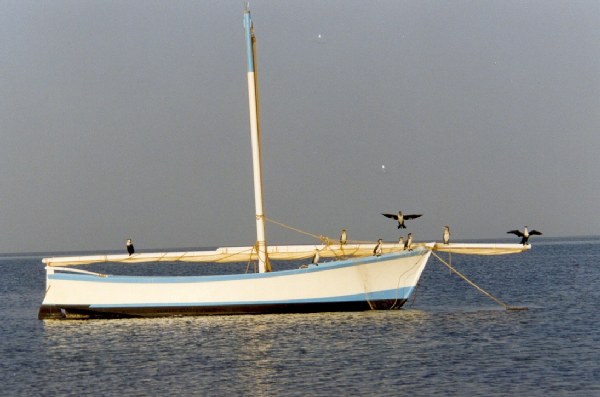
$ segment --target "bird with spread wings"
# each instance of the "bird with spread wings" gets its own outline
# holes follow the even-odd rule
[[[399,210],[398,214],[394,214],[382,213],[383,216],[394,219],[398,221],[398,229],[404,229],[406,228],[405,224],[405,220],[408,220],[418,218],[422,216],[422,214],[410,214],[404,215],[401,210],[400,212]]]

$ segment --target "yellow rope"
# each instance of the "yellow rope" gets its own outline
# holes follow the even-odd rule
[[[291,226],[285,224],[274,220],[267,217],[263,217],[266,221],[277,225],[284,228],[294,231],[298,233],[306,235],[316,239],[320,240],[325,247],[330,250],[337,258],[337,255],[331,247],[331,239],[326,236],[313,234]]]
[[[256,247],[251,247],[251,248],[247,250],[241,251],[232,252],[231,254],[223,256],[222,258],[215,261],[215,263],[219,263],[226,262],[226,258],[227,259],[236,255],[237,255],[241,254],[245,252],[249,252],[249,257],[251,257],[254,252],[255,248]]]
[[[322,239],[327,237],[321,236],[320,236],[307,232],[293,227],[282,223],[271,219],[267,217],[264,217],[265,220],[269,222],[277,225],[297,232],[303,234],[310,236],[317,239]]]
[[[321,241],[324,245],[328,246],[332,244],[332,241],[338,241],[335,239],[333,239],[327,236],[319,235],[308,232],[288,225],[274,220],[269,218],[265,216],[264,219],[266,221],[288,229],[311,237]],[[374,241],[349,240],[348,240],[349,243],[358,244],[363,244],[374,243]]]
[[[262,215],[261,217],[266,221],[279,226],[296,232],[302,234],[306,235],[321,241],[325,248],[331,251],[336,258],[340,256],[335,252],[332,246],[332,242],[334,240],[326,236],[313,234],[302,230],[274,220]],[[249,259],[247,264],[246,273],[249,271],[251,260],[251,256],[256,252],[258,255],[258,242],[256,242],[254,246],[250,249]],[[362,243],[374,243],[370,241],[363,242],[350,240],[349,242],[357,244]],[[268,271],[271,271],[271,266],[269,262],[267,262]],[[345,254],[343,246],[340,246],[341,251]],[[353,255],[356,250],[354,250],[347,255]],[[256,271],[256,267],[254,270]]]
[[[253,262],[251,258],[253,253],[255,252],[255,248],[258,256],[258,242],[256,242],[254,246],[252,248],[250,252],[249,258],[247,263],[246,274],[249,272],[250,264],[253,263],[254,265],[254,271],[256,274],[256,262]]]
[[[251,263],[255,264],[254,265],[254,271],[256,274],[256,263],[258,262],[259,254],[259,243],[257,240],[252,248],[251,248],[247,265],[246,272],[247,273],[248,273],[250,266]],[[270,262],[268,255],[267,254],[266,267],[266,272],[271,272],[272,270]],[[257,260],[253,261],[252,256],[255,252],[257,256]]]
[[[469,284],[488,297],[497,303],[502,306],[507,310],[527,310],[527,307],[512,307],[498,299],[488,292],[470,280],[464,275],[457,270],[444,260],[432,250],[433,257],[434,256],[451,271],[456,274]]]
[[[280,222],[274,220],[264,216],[264,220],[271,223],[279,226],[296,232],[301,234],[306,235],[321,241],[327,250],[331,251],[335,258],[338,258],[346,256],[353,256],[356,251],[358,251],[358,248],[354,249],[350,252],[346,252],[343,245],[340,244],[339,248],[342,252],[342,255],[338,255],[338,254],[331,245],[338,245],[333,242],[337,240],[331,238],[327,236],[319,235],[302,230]],[[348,240],[348,243],[355,244],[365,244],[374,243],[374,241],[368,241]]]

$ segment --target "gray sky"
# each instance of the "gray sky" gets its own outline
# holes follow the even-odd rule
[[[351,240],[398,239],[398,229],[380,212],[424,213],[422,218],[407,223],[417,240],[441,239],[442,225],[450,224],[454,238],[506,238],[508,230],[528,225],[550,236],[600,234],[600,1],[292,1],[256,0],[251,5],[258,43],[258,65],[261,100],[265,209],[268,217],[306,231],[336,238],[345,227]],[[123,249],[125,238],[132,237],[137,249],[253,244],[255,235],[242,1],[62,1],[6,1],[0,3],[0,252]],[[274,225],[267,225],[268,243],[311,243],[316,241]]]

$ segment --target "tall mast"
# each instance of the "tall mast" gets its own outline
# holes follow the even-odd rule
[[[248,81],[249,106],[251,137],[253,160],[253,166],[256,220],[258,261],[259,265],[259,272],[262,273],[270,271],[270,265],[268,260],[267,251],[264,214],[263,207],[262,178],[260,138],[259,110],[258,109],[258,88],[257,77],[255,72],[256,54],[254,30],[248,5],[246,5],[244,16],[244,25],[246,36],[248,71],[247,75]]]

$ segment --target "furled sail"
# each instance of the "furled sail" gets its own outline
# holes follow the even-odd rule
[[[258,259],[256,247],[223,247],[212,251],[161,252],[157,253],[137,253],[130,256],[126,254],[59,257],[45,258],[41,261],[49,266],[67,266],[107,262],[124,263],[161,262],[173,262],[177,261],[190,262],[228,263],[254,261]],[[267,246],[269,258],[276,260],[299,260],[312,258],[318,249],[320,258],[367,256],[372,254],[375,244],[365,244],[329,245],[301,245]],[[397,244],[389,244],[385,247],[384,252],[397,251],[403,249]]]
[[[431,249],[435,251],[443,252],[466,255],[502,255],[506,254],[519,253],[530,249],[531,245],[513,244],[498,244],[476,243],[453,243],[447,244],[439,243],[435,243]]]
[[[229,263],[254,261],[258,259],[256,247],[224,247],[211,251],[195,251],[148,253],[138,253],[130,256],[126,254],[57,257],[44,258],[42,262],[49,266],[66,266],[110,262],[117,263],[174,262],[178,261],[186,262]],[[337,244],[268,246],[268,256],[273,260],[300,260],[312,258],[318,249],[320,258],[340,258],[372,256],[376,243],[365,243],[363,244],[348,244],[341,246]],[[447,245],[439,243],[415,243],[414,247],[423,246],[434,251],[471,255],[497,255],[517,253],[530,249],[530,245],[512,244],[482,244],[452,243]],[[382,254],[404,250],[403,246],[396,243],[384,243],[382,249]]]

